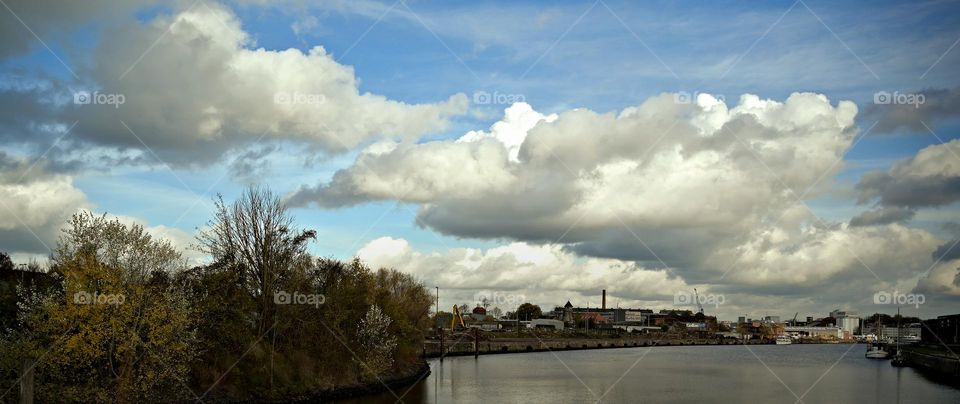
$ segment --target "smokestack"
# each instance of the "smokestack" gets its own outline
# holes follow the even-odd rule
[[[605,310],[606,308],[606,291],[604,288],[602,291],[602,309]]]

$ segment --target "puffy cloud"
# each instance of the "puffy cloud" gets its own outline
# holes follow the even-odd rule
[[[860,194],[860,203],[876,200],[879,205],[914,209],[924,207],[934,207],[950,204],[960,199],[960,138],[947,143],[929,146],[921,150],[914,156],[896,163],[886,172],[874,171],[864,175],[856,186]]]
[[[43,259],[57,243],[62,230],[73,214],[83,211],[95,211],[94,206],[88,199],[85,193],[73,184],[73,175],[58,171],[45,159],[34,162],[22,157],[9,155],[0,150],[0,219],[0,251],[11,253],[21,259]],[[169,240],[192,263],[202,263],[206,257],[191,248],[194,239],[192,235],[180,229],[162,225],[150,226],[142,219],[123,215],[110,215],[129,225],[137,223],[154,236]]]
[[[540,122],[553,122],[557,115],[546,116],[534,111],[528,104],[519,103],[507,109],[504,120],[495,123],[489,132],[472,131],[453,142],[432,142],[421,144],[383,142],[372,145],[362,151],[352,169],[337,171],[331,183],[304,187],[288,199],[292,205],[303,205],[314,202],[326,207],[337,207],[354,204],[371,199],[397,199],[423,203],[445,199],[474,200],[483,198],[485,194],[499,191],[521,181],[513,165],[519,163],[518,153],[527,131]]]
[[[864,308],[877,290],[912,289],[932,262],[929,254],[944,242],[927,231],[896,224],[911,215],[892,210],[856,218],[851,225],[823,222],[801,200],[817,196],[843,165],[839,163],[858,131],[853,122],[857,109],[848,101],[833,105],[822,95],[798,93],[781,102],[745,95],[731,108],[704,94],[693,104],[676,103],[669,93],[615,113],[598,113],[583,109],[567,111],[549,119],[518,103],[488,132],[474,132],[455,140],[420,143],[390,142],[368,147],[351,166],[335,174],[331,182],[304,188],[290,196],[293,203],[341,206],[383,199],[420,203],[417,222],[450,236],[518,240],[506,246],[515,258],[524,247],[578,256],[581,260],[636,267],[681,282],[670,287],[706,286],[744,305],[727,307],[731,314],[762,297],[802,310],[825,304],[846,305],[852,301]],[[550,269],[561,265],[521,265],[514,259],[486,268],[493,254],[457,249],[451,256],[413,252],[404,241],[380,240],[360,252],[363,257],[390,257],[377,263],[401,267],[449,288],[519,289],[556,288]],[[912,164],[896,169],[927,175],[951,172],[937,150],[919,154]],[[578,279],[573,288],[588,297],[623,274],[608,268],[615,278]],[[527,128],[524,135],[498,136],[497,127]],[[531,125],[513,125],[520,110],[534,118]],[[624,297],[648,302],[646,295],[627,292]],[[562,295],[543,296],[546,302],[563,302]],[[461,269],[447,270],[449,261],[465,265]]]
[[[305,52],[296,49],[274,50],[258,48],[235,14],[225,6],[209,3],[169,15],[162,14],[147,22],[112,23],[77,71],[84,84],[53,83],[45,94],[60,90],[59,101],[48,103],[45,116],[31,117],[32,126],[54,122],[79,122],[71,139],[88,144],[110,148],[143,150],[145,159],[154,162],[153,153],[172,165],[203,165],[216,160],[231,149],[244,147],[257,141],[289,140],[323,152],[341,152],[378,138],[412,139],[445,128],[449,117],[464,113],[468,104],[465,94],[457,94],[442,102],[430,104],[409,104],[369,92],[361,93],[353,68],[338,63],[323,47],[317,46]],[[123,104],[113,105],[75,104],[72,94],[79,91],[122,96]],[[24,90],[6,90],[4,97],[23,96]]]
[[[511,300],[513,304],[500,307],[508,310],[527,300],[546,305],[555,302],[564,303],[567,299],[586,304],[588,298],[596,296],[603,288],[608,291],[608,304],[613,304],[614,299],[630,302],[656,302],[659,307],[672,301],[674,292],[690,290],[689,286],[666,271],[643,268],[633,263],[610,259],[582,258],[556,245],[533,245],[525,243],[512,243],[485,250],[466,248],[447,250],[441,253],[426,253],[414,250],[406,240],[384,237],[368,242],[356,254],[374,267],[390,267],[412,274],[428,285],[441,285],[446,299],[476,304],[474,297],[478,294],[494,295]]]
[[[23,158],[0,152],[0,212],[0,243],[7,252],[27,254],[46,254],[56,241],[62,226],[72,214],[83,208],[90,206],[85,194],[74,186],[72,176],[66,174],[50,171],[44,162],[32,163]]]
[[[793,244],[784,237],[769,234],[745,246],[740,262],[728,275],[726,284],[713,279],[698,284],[674,275],[675,270],[646,268],[633,262],[614,259],[582,257],[556,244],[540,245],[515,242],[487,249],[460,248],[434,252],[417,251],[404,239],[382,237],[369,242],[356,253],[373,267],[390,267],[412,274],[427,286],[440,286],[442,307],[454,304],[476,304],[483,296],[505,311],[514,309],[519,303],[532,302],[548,310],[569,300],[576,305],[599,306],[601,290],[607,289],[609,306],[662,309],[667,308],[694,309],[675,303],[677,293],[690,294],[695,286],[703,296],[711,296],[719,305],[705,307],[706,313],[728,319],[738,315],[769,315],[773,306],[782,312],[823,313],[824,307],[847,307],[868,310],[883,309],[873,305],[873,294],[879,291],[909,291],[915,286],[927,295],[928,306],[940,311],[949,309],[951,296],[958,288],[954,281],[960,261],[939,267],[926,277],[919,276],[930,264],[915,259],[918,253],[923,256],[936,241],[928,233],[895,225],[884,231],[877,227],[861,228],[846,233],[843,228],[807,230],[803,239]],[[861,265],[848,248],[865,259]],[[884,280],[877,280],[867,271],[874,271]],[[718,263],[730,257],[716,255]]]
[[[960,259],[954,259],[950,260],[945,260],[930,268],[930,272],[919,280],[915,292],[930,294],[935,295],[934,299],[947,300],[952,300],[955,308],[955,304],[960,301]]]
[[[61,227],[73,213],[90,205],[85,194],[73,185],[73,176],[49,170],[46,161],[32,163],[23,158],[9,155],[0,150],[0,212],[0,243],[7,252],[30,254],[46,254],[56,241]]]
[[[367,149],[351,167],[337,172],[330,183],[302,189],[290,198],[296,204],[315,202],[323,206],[339,206],[377,199],[393,199],[421,203],[418,222],[450,235],[486,238],[506,237],[533,242],[554,242],[561,238],[579,252],[596,256],[670,263],[693,260],[728,240],[741,237],[764,220],[773,220],[797,201],[784,185],[800,193],[823,176],[829,177],[857,131],[852,122],[857,108],[847,101],[834,106],[823,96],[797,93],[782,103],[745,94],[733,109],[704,94],[693,104],[680,104],[668,93],[617,113],[598,113],[583,109],[567,111],[554,118],[534,114],[521,104],[508,109],[506,117],[486,134],[469,134],[454,141],[438,141],[419,144],[398,143]],[[518,111],[539,118],[523,137],[517,131],[504,136],[503,126],[517,129],[530,126],[515,125]],[[649,249],[639,244],[637,238],[649,244]],[[519,144],[515,159],[510,153]]]
[[[790,225],[772,230],[767,229],[755,232],[747,243],[732,251],[720,251],[715,257],[717,262],[731,262],[726,255],[734,254],[740,256],[727,276],[735,287],[750,286],[789,285],[797,291],[809,291],[827,282],[844,282],[856,279],[868,280],[872,287],[918,275],[928,268],[931,262],[927,254],[942,242],[926,230],[909,228],[901,225],[892,224],[883,226],[852,227],[837,225],[829,227],[817,226],[807,226],[791,234]]]

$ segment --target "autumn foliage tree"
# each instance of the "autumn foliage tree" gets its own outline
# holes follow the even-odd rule
[[[406,375],[422,366],[421,352],[432,299],[425,287],[411,276],[391,269],[372,269],[358,259],[346,261],[311,256],[306,249],[316,232],[298,229],[280,198],[264,188],[251,188],[232,204],[218,197],[215,215],[198,239],[199,249],[209,255],[210,263],[188,268],[180,253],[168,242],[153,238],[144,228],[84,212],[73,217],[52,254],[46,277],[53,280],[52,288],[18,287],[15,325],[0,332],[0,381],[14,385],[24,360],[35,360],[37,396],[40,401],[95,402],[154,402],[244,400],[282,400],[325,392],[343,386],[370,383],[394,375]]]
[[[187,398],[189,394],[183,383],[196,356],[193,317],[186,295],[170,282],[171,274],[184,268],[185,263],[168,242],[154,239],[139,225],[128,225],[86,212],[73,215],[51,258],[51,273],[58,283],[48,290],[23,290],[17,328],[3,337],[10,343],[2,356],[19,360],[36,360],[37,396],[41,401],[113,401],[124,402],[178,400]]]

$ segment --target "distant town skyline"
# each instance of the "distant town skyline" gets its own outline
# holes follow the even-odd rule
[[[670,2],[597,1],[513,4],[386,1],[309,2],[292,0],[74,2],[53,8],[35,2],[6,0],[0,12],[0,194],[0,248],[19,262],[46,259],[68,217],[81,209],[118,217],[172,242],[195,265],[209,260],[191,246],[212,215],[217,193],[232,201],[248,186],[266,186],[285,199],[300,228],[317,230],[309,251],[317,256],[360,257],[372,267],[392,267],[410,274],[439,295],[440,310],[486,296],[506,313],[527,301],[549,310],[570,300],[575,306],[600,305],[600,290],[607,289],[607,306],[687,310],[700,297],[707,313],[727,321],[742,316],[825,316],[834,309],[909,315],[928,319],[960,309],[960,17],[955,3],[925,2],[908,4],[805,1],[704,4],[695,9]]]

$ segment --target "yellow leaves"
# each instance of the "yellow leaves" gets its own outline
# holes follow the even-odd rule
[[[90,254],[82,254],[60,262],[58,268],[64,279],[62,295],[34,309],[31,338],[49,341],[62,336],[62,342],[51,347],[48,363],[55,366],[44,368],[47,384],[70,391],[73,386],[80,392],[98,397],[108,397],[112,401],[163,400],[157,397],[182,398],[182,388],[168,388],[179,384],[178,380],[188,378],[189,365],[196,356],[192,316],[184,294],[162,284],[134,282],[124,276],[124,271],[104,264]],[[88,395],[67,399],[84,401],[92,398]]]

